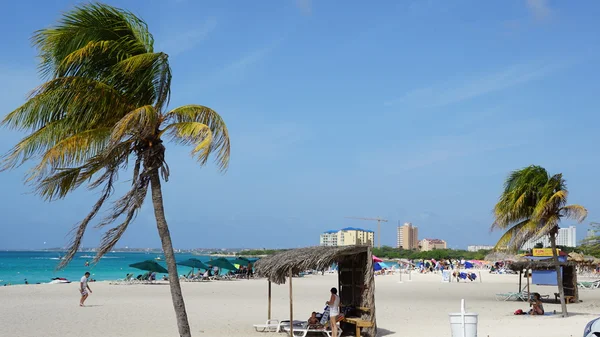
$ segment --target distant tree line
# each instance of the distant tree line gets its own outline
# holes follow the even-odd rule
[[[445,259],[455,259],[478,260],[483,260],[490,251],[488,250],[482,250],[474,252],[463,250],[445,249],[441,249],[426,251],[407,250],[386,246],[373,249],[373,254],[384,259],[395,259],[400,258],[413,260],[428,259],[434,259],[438,260]]]

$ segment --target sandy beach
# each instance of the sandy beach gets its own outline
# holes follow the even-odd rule
[[[539,336],[552,337],[581,336],[585,324],[600,313],[600,290],[581,290],[582,303],[569,305],[570,317],[563,319],[558,314],[541,317],[513,316],[515,309],[529,309],[526,303],[513,301],[497,302],[493,294],[517,290],[518,277],[514,275],[495,275],[482,273],[483,282],[455,283],[441,283],[439,274],[413,275],[411,282],[398,283],[398,275],[376,276],[376,307],[379,336],[451,336],[448,313],[459,311],[461,297],[466,300],[468,311],[480,314],[478,336],[491,337],[526,337]],[[39,285],[0,287],[0,321],[2,326],[0,336],[45,337],[87,336],[91,337],[122,336],[178,336],[168,285],[112,285],[107,282],[90,283],[94,291],[85,308],[78,307],[78,284]],[[253,332],[252,324],[265,322],[267,314],[267,282],[263,279],[251,280],[186,283],[182,285],[193,336],[264,336],[270,334]],[[294,319],[307,319],[312,311],[321,311],[328,296],[328,289],[337,284],[336,274],[308,276],[294,279]],[[288,284],[273,287],[273,318],[284,319],[289,317]],[[553,295],[554,287],[531,286],[533,291]],[[545,304],[546,313],[561,309],[558,304]]]

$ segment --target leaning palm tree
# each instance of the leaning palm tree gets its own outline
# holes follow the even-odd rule
[[[188,105],[169,110],[171,72],[167,55],[153,50],[153,39],[144,21],[127,11],[102,4],[86,4],[66,13],[56,25],[36,32],[32,40],[39,51],[40,71],[46,82],[34,90],[25,104],[8,114],[1,123],[5,126],[24,131],[28,134],[2,158],[2,169],[11,169],[33,159],[37,163],[27,174],[27,180],[44,199],[51,200],[63,198],[70,192],[87,183],[89,188],[101,188],[100,197],[85,218],[74,227],[71,241],[64,259],[58,267],[65,267],[74,256],[90,223],[112,196],[119,171],[125,170],[132,162],[131,190],[111,203],[109,214],[95,225],[101,228],[119,222],[104,233],[95,260],[113,248],[138,213],[150,189],[157,226],[169,273],[169,280],[180,336],[190,336],[190,330],[180,287],[173,248],[163,206],[161,179],[167,181],[169,175],[163,140],[171,140],[181,144],[193,146],[192,154],[202,166],[213,154],[219,169],[226,170],[229,161],[230,143],[227,128],[219,115],[209,108],[198,105]]]
[[[496,245],[496,249],[518,250],[527,241],[531,239],[537,239],[545,235],[549,235],[557,277],[557,281],[562,307],[563,317],[567,317],[567,313],[560,264],[557,253],[556,240],[561,219],[566,218],[581,222],[587,217],[587,210],[581,205],[567,205],[567,197],[568,193],[565,182],[561,174],[550,176],[545,169],[539,166],[530,166],[511,173],[505,183],[504,190],[494,209],[495,220],[492,225],[492,229],[506,230]]]

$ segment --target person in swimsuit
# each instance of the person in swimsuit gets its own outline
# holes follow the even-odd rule
[[[89,288],[88,281],[90,274],[89,272],[86,272],[80,281],[80,294],[81,292],[80,306],[83,307],[85,301],[88,297],[90,292],[91,294],[92,292],[93,291]]]
[[[544,310],[543,305],[541,301],[541,297],[539,293],[535,293],[533,294],[533,298],[530,302],[530,306],[531,304],[532,308],[529,313],[531,314],[529,315],[544,315]]]
[[[335,287],[330,289],[331,295],[330,300],[325,303],[329,306],[330,313],[329,313],[331,325],[332,332],[332,336],[336,337],[338,336],[337,329],[337,316],[339,315],[340,299],[338,295],[337,294],[337,290]]]
[[[320,321],[316,316],[316,312],[312,312],[311,316],[307,321],[309,327],[316,327],[320,326]]]

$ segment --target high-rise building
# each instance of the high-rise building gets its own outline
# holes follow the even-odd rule
[[[397,227],[397,247],[402,249],[409,250],[417,249],[419,244],[418,239],[418,227],[414,226],[409,222]]]
[[[576,234],[576,226],[570,226],[567,228],[560,228],[556,237],[556,246],[577,247]],[[545,249],[551,246],[549,238],[550,236],[546,235],[540,238],[528,240],[521,248],[523,250],[528,250],[534,248],[536,244],[541,243]]]
[[[338,231],[336,230],[328,230],[330,231],[323,232],[320,236],[320,245],[323,246],[337,246],[337,242],[338,234],[337,236]]]
[[[423,251],[428,251],[440,249],[446,249],[447,245],[445,241],[440,239],[424,239],[420,241],[420,250]]]
[[[331,230],[321,233],[320,238],[320,246],[338,246],[361,245],[368,245],[373,246],[374,242],[374,232],[370,230],[367,230],[359,228],[347,227],[340,230]]]
[[[488,245],[470,245],[467,247],[467,251],[472,252],[476,252],[482,250],[490,250],[494,249],[494,246]]]

